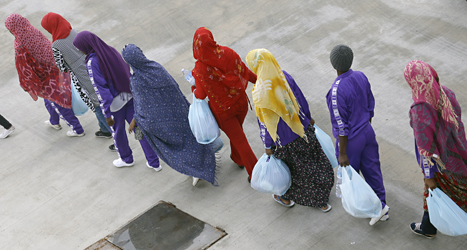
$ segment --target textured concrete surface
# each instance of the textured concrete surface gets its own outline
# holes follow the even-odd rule
[[[267,48],[274,54],[279,64],[293,76],[309,101],[311,112],[317,123],[325,132],[330,132],[329,113],[325,105],[325,96],[336,75],[329,62],[329,52],[335,44],[344,43],[352,47],[355,55],[353,69],[362,71],[369,77],[376,100],[374,126],[380,146],[381,161],[391,219],[370,228],[366,219],[356,219],[347,214],[333,193],[330,200],[333,210],[325,215],[317,209],[299,206],[288,209],[275,203],[270,196],[251,189],[246,181],[246,172],[237,168],[229,158],[229,146],[221,150],[222,160],[218,176],[219,188],[201,181],[196,188],[191,186],[191,178],[177,173],[164,164],[164,170],[157,173],[147,168],[142,150],[135,140],[130,139],[136,162],[135,167],[118,169],[111,165],[117,155],[107,150],[112,140],[95,138],[94,133],[98,128],[95,117],[91,112],[79,117],[87,135],[81,138],[67,138],[65,129],[57,131],[45,126],[48,115],[41,101],[35,102],[20,88],[14,63],[13,38],[5,28],[0,29],[1,56],[0,67],[0,113],[14,124],[16,132],[0,143],[0,249],[84,249],[117,229],[161,200],[169,201],[182,210],[207,223],[224,229],[229,234],[210,249],[465,249],[467,236],[451,237],[439,234],[433,241],[411,234],[409,223],[421,220],[423,179],[414,157],[412,132],[409,126],[408,111],[411,104],[411,92],[403,77],[403,69],[410,60],[417,59],[430,63],[438,72],[441,82],[455,92],[461,106],[467,108],[467,94],[463,81],[467,73],[467,2],[463,0],[357,0],[271,1],[261,0],[215,1],[211,0],[199,1],[178,0],[172,1],[115,1],[0,0],[0,15],[4,20],[10,13],[18,13],[28,18],[33,25],[45,32],[40,25],[41,18],[50,10],[66,17],[75,29],[92,31],[119,50],[127,43],[134,43],[142,48],[148,57],[162,63],[179,83],[182,90],[190,100],[189,84],[184,81],[180,70],[193,68],[192,37],[197,27],[206,26],[211,30],[218,43],[232,47],[244,58],[249,51],[256,48]],[[261,156],[263,151],[254,112],[250,111],[243,126],[257,157]]]

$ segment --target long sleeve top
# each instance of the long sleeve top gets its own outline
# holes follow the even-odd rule
[[[277,128],[278,139],[275,143],[272,139],[265,125],[258,120],[259,125],[260,129],[260,136],[263,142],[265,148],[269,148],[272,146],[284,146],[298,138],[299,136],[291,130],[289,126],[280,118]],[[306,131],[310,123],[311,118],[311,114],[309,108],[307,100],[298,86],[295,82],[292,76],[285,71],[283,72],[292,91],[300,107],[300,119],[305,131]]]
[[[362,72],[350,70],[338,76],[326,96],[327,103],[330,114],[334,137],[337,138],[340,136],[346,136],[350,139],[362,131],[368,126],[371,126],[369,121],[374,115],[375,100],[371,90],[370,84],[366,76]]]
[[[416,142],[415,143],[415,151],[417,160],[419,165],[422,169],[423,172],[426,179],[429,179],[434,178],[435,173],[438,172],[439,172],[437,164],[435,161],[431,160],[432,162],[432,166],[430,167],[427,161],[429,160],[420,156],[418,148]]]
[[[114,98],[120,94],[114,86],[111,80],[107,81],[101,72],[98,59],[95,53],[91,53],[88,60],[87,65],[87,69],[96,93],[98,97],[100,103],[100,107],[104,114],[105,118],[111,117],[110,107],[112,103]]]

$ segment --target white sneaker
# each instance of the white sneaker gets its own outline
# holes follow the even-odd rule
[[[115,160],[114,159],[113,164],[114,166],[119,168],[124,167],[130,167],[134,165],[134,162],[130,163],[127,163],[125,162],[120,158]]]
[[[385,205],[385,206],[382,210],[380,216],[372,218],[371,219],[369,223],[372,227],[374,225],[382,219],[390,209],[389,206]],[[389,216],[388,217],[389,219]]]
[[[51,124],[49,120],[48,120],[44,122],[46,124],[57,130],[63,129],[62,128],[60,124],[56,124],[56,125]]]
[[[193,186],[196,186],[200,179],[196,177],[193,177]]]
[[[386,222],[385,221],[389,220],[389,214],[384,215],[383,217],[381,217],[380,221]]]
[[[71,130],[66,132],[67,136],[72,137],[81,137],[85,135],[85,134],[84,132],[80,134],[79,134],[75,132],[77,131]]]
[[[159,167],[155,168],[151,166],[150,166],[148,162],[146,162],[147,167],[153,169],[157,172],[161,171],[162,169],[162,167],[159,163]]]
[[[3,132],[3,133],[0,134],[0,139],[4,139],[8,137],[9,135],[15,131],[15,127],[12,125],[9,129],[5,129]]]

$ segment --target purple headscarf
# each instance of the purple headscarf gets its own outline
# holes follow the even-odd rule
[[[96,35],[88,31],[81,31],[76,36],[73,42],[74,46],[87,55],[86,58],[87,63],[90,53],[95,53],[98,59],[101,72],[106,80],[112,80],[114,87],[120,92],[124,92],[131,93],[130,86],[130,67],[123,59],[119,52],[114,48],[108,45]]]

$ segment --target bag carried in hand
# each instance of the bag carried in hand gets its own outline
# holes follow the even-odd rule
[[[190,105],[189,110],[188,117],[191,130],[196,139],[198,143],[203,144],[208,144],[214,141],[218,137],[220,136],[220,130],[218,125],[213,115],[207,102],[204,100],[197,99],[193,93],[193,104]]]
[[[337,167],[338,166],[338,162],[336,157],[335,148],[332,140],[330,136],[328,135],[323,131],[315,124],[314,126],[315,128],[315,134],[323,150],[330,162],[333,168]]]
[[[286,164],[281,160],[274,157],[274,155],[268,156],[267,154],[263,154],[263,156],[259,159],[254,168],[252,174],[251,183],[251,187],[257,191],[279,195],[284,195],[291,185],[291,176],[290,171]]]
[[[342,195],[341,199],[344,210],[351,215],[358,218],[372,218],[377,217],[381,214],[382,208],[382,204],[380,200],[376,194],[372,189],[360,175],[350,166],[344,167],[339,166],[342,170],[342,183],[340,186]]]
[[[77,116],[80,116],[86,113],[88,110],[89,109],[85,102],[82,100],[76,88],[72,82],[70,80],[70,74],[68,73],[62,73],[67,75],[64,75],[66,81],[70,82],[72,93],[72,109],[73,113]],[[67,79],[68,77],[68,80],[66,80]]]
[[[467,234],[467,213],[463,210],[450,198],[441,190],[438,187],[433,190],[429,189],[429,195],[426,199],[427,204],[428,208],[430,221],[441,233],[452,236],[457,236]]]

